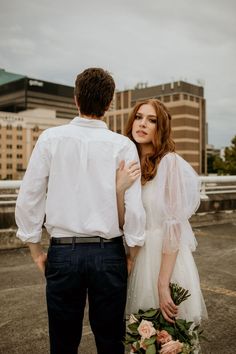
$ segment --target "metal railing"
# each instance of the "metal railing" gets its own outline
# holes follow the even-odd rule
[[[236,193],[236,177],[235,175],[233,176],[199,176],[199,178],[201,182],[201,198],[202,200],[210,198],[208,196],[208,195],[215,194],[230,194]]]
[[[236,176],[199,176],[201,183],[201,200],[205,200],[209,198],[208,196],[212,194],[223,194],[236,193]],[[21,184],[21,180],[11,180],[5,181],[0,181],[0,205],[15,205],[19,189]],[[5,195],[3,191],[6,191]]]
[[[5,181],[0,181],[0,206],[4,206],[4,205],[8,206],[15,205],[19,189],[21,184],[21,180],[3,180]],[[6,191],[6,193],[2,193],[2,191]]]

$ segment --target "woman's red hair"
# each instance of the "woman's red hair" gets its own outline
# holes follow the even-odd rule
[[[126,134],[135,144],[137,148],[141,162],[141,168],[142,176],[141,180],[143,185],[154,178],[156,174],[158,165],[162,157],[169,152],[175,152],[175,144],[171,136],[171,116],[165,105],[157,99],[149,99],[137,103],[132,110],[129,117],[126,128]],[[145,104],[150,104],[155,109],[157,118],[156,131],[153,143],[153,152],[146,155],[141,160],[141,151],[139,145],[133,138],[132,133],[132,129],[133,123],[136,118],[136,115],[140,107]]]

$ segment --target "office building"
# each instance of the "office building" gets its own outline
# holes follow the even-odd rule
[[[118,133],[124,134],[126,123],[131,109],[136,102],[151,98],[157,98],[163,102],[169,110],[172,116],[172,124],[173,138],[176,144],[176,151],[193,166],[197,173],[202,174],[207,174],[206,161],[207,127],[206,118],[206,102],[204,96],[204,90],[202,86],[195,85],[182,81],[175,82],[148,87],[147,84],[138,84],[134,89],[115,92],[114,98],[109,111],[105,114],[105,119],[110,129]],[[47,126],[59,125],[72,119],[78,114],[73,99],[74,91],[73,87],[44,81],[17,74],[12,74],[0,68],[0,110],[5,112],[4,115],[9,111],[9,117],[11,116],[10,112],[19,113],[15,117],[26,119],[28,109],[31,115],[31,124],[24,121],[26,126],[30,126],[34,130],[34,126],[38,126],[38,132],[34,131],[33,138],[43,130]],[[20,140],[19,128],[15,122],[12,127],[14,134],[4,133],[5,124],[1,122],[2,126],[0,133],[3,137],[0,139],[2,147],[12,145],[10,142],[10,135],[14,141]],[[47,124],[42,122],[37,114],[32,114],[33,109],[40,109],[48,110]],[[23,148],[24,161],[12,163],[12,166],[20,167],[21,162],[24,170],[28,160],[30,148]],[[0,171],[1,179],[5,176],[15,176],[14,172],[6,171],[5,166],[4,173]],[[22,146],[26,142],[23,134]],[[11,157],[9,150],[6,154]],[[6,162],[9,167],[11,162]],[[5,152],[1,152],[5,157]]]

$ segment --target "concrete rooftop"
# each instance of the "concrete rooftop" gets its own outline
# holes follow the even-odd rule
[[[44,291],[45,287],[45,281],[32,262],[28,250],[23,249],[0,251],[0,274],[1,278],[0,287],[0,354],[45,354],[49,353],[47,326],[47,317]],[[194,255],[199,271],[204,296],[209,314],[209,320],[203,324],[205,335],[209,341],[202,343],[202,354],[236,354],[236,348],[236,233],[236,224],[215,225],[196,228],[195,232],[199,245]],[[97,354],[86,314],[84,324],[83,339],[79,350],[80,354]]]

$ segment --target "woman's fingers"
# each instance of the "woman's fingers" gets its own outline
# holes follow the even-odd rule
[[[138,163],[139,162],[132,162],[127,165],[127,170],[130,175],[140,174],[141,172],[140,167]]]
[[[138,162],[133,160],[132,162],[131,160],[131,162],[127,164],[128,169],[131,169],[133,166],[138,165]]]
[[[163,316],[168,322],[173,323],[174,323],[174,319],[177,315],[178,311],[178,308],[171,299],[160,306]]]
[[[127,166],[128,171],[133,172],[140,169],[139,163],[137,161],[134,161],[130,162]]]
[[[169,316],[173,317],[177,315],[177,311],[175,310],[173,310],[167,306],[164,306],[162,307],[164,310]]]
[[[164,310],[162,310],[162,314],[166,321],[171,322],[169,323],[174,323],[174,321],[171,315],[167,315],[169,314]]]
[[[171,299],[166,305],[170,311],[174,312],[172,313],[177,313],[178,309],[178,308]]]

